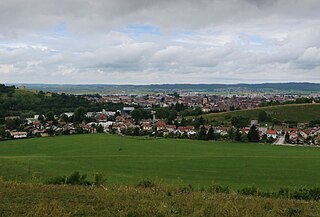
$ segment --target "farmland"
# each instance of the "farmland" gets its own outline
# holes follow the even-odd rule
[[[320,104],[292,104],[275,106],[256,108],[255,109],[241,110],[226,112],[217,113],[213,113],[202,115],[202,117],[210,121],[223,121],[228,120],[236,116],[242,116],[246,118],[253,119],[258,119],[258,115],[260,111],[266,111],[267,114],[276,119],[280,121],[303,122],[307,122],[320,119]]]
[[[197,187],[206,186],[213,183],[237,189],[241,187],[254,185],[262,189],[276,189],[283,187],[317,186],[320,180],[320,174],[317,169],[320,164],[320,149],[303,147],[284,147],[261,144],[222,142],[212,142],[176,139],[158,139],[139,137],[125,137],[103,134],[92,134],[86,135],[65,136],[6,141],[0,143],[0,176],[5,180],[13,180],[27,182],[45,182],[48,178],[60,175],[68,175],[75,170],[90,176],[95,172],[102,172],[109,183],[132,185],[144,179],[150,179],[163,184],[176,186],[183,184],[191,184]]]

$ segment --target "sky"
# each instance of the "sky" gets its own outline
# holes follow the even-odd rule
[[[172,83],[254,83],[277,82],[320,82],[320,0],[314,0],[54,0],[0,0],[0,83],[44,83],[67,84],[149,84]]]

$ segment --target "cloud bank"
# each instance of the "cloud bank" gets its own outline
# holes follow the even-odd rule
[[[238,83],[242,82],[253,83],[299,81],[320,82],[320,2],[316,0],[224,0],[177,0],[173,1],[139,0],[132,1],[126,0],[68,0],[60,1],[38,0],[11,0],[0,2],[0,82],[43,83],[92,83],[127,84],[167,83]]]

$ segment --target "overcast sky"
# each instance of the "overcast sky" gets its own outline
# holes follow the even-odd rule
[[[41,83],[89,83],[122,84],[177,83],[252,83],[297,81],[320,82],[320,0],[314,0],[26,0],[0,0],[0,82]]]

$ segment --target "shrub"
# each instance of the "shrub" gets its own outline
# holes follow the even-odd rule
[[[179,189],[181,193],[185,193],[190,194],[193,190],[194,192],[194,190],[193,186],[189,184],[188,186],[180,187]]]
[[[251,196],[257,195],[258,191],[256,187],[254,186],[250,186],[252,187],[245,187],[241,189],[240,188],[237,192],[242,195],[253,195]]]
[[[95,173],[94,175],[94,179],[93,184],[96,185],[100,185],[104,184],[106,180],[105,179],[103,176],[103,174],[99,173]]]
[[[289,196],[289,188],[280,188],[277,195],[279,197],[288,198]]]
[[[137,185],[138,187],[151,188],[155,186],[154,182],[149,180],[144,180],[140,181]]]
[[[65,184],[66,182],[66,177],[64,176],[58,176],[50,178],[47,182],[47,184],[51,184],[58,185]]]
[[[214,185],[210,186],[207,190],[208,192],[213,193],[227,193],[227,195],[230,191],[229,187],[227,187],[229,186],[225,187],[218,185]]]
[[[287,216],[291,217],[296,216],[297,216],[302,212],[297,208],[295,208],[289,207],[286,211]]]
[[[85,174],[81,175],[78,171],[73,172],[68,178],[67,177],[66,184],[75,185],[89,185],[92,184],[88,181],[86,179],[87,176]]]

